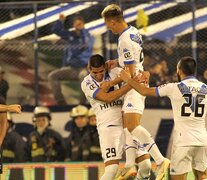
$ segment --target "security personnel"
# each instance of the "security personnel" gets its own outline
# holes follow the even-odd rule
[[[46,107],[40,106],[38,106],[34,109],[34,113],[33,120],[35,130],[30,134],[28,139],[26,153],[27,161],[38,162],[48,162],[59,161],[63,161],[65,157],[65,148],[63,139],[59,133],[49,127],[50,126],[51,116],[50,110]]]
[[[84,106],[80,105],[74,107],[71,112],[71,116],[73,119],[74,120],[70,121],[70,132],[69,136],[66,140],[67,152],[67,157],[66,161],[87,161],[89,160],[90,150],[91,139],[90,138],[90,130],[88,124],[88,116],[87,118],[88,112],[88,108]]]
[[[12,118],[11,114],[8,111],[7,114],[7,133],[3,142],[3,154],[2,152],[3,162],[6,163],[13,163],[24,162],[25,152],[25,142],[21,136],[15,131],[15,125]]]
[[[90,150],[89,161],[102,161],[101,151],[100,147],[99,138],[98,132],[96,126],[96,117],[94,112],[92,108],[90,108],[88,114],[88,121],[90,132],[91,143]]]

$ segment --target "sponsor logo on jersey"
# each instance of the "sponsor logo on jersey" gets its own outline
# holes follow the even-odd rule
[[[130,107],[130,108],[134,106],[130,103],[128,103],[126,107]]]
[[[122,106],[122,100],[118,100],[114,101],[110,103],[101,104],[100,106],[101,110],[105,109],[116,106]]]
[[[140,35],[138,34],[130,34],[130,39],[135,42],[139,44],[141,47],[142,45],[142,40]]]
[[[86,86],[88,86],[92,83],[90,81],[86,81]]]
[[[132,59],[131,53],[129,51],[125,53],[124,54],[125,59]]]
[[[96,85],[94,84],[92,84],[89,86],[90,90],[94,90],[96,87]]]
[[[124,48],[123,51],[125,53],[130,51],[126,48]]]

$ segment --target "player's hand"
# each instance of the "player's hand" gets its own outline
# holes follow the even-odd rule
[[[114,68],[118,66],[118,60],[116,59],[112,60],[107,60],[105,64],[106,65],[106,69],[109,71]]]
[[[109,90],[111,86],[110,85],[110,81],[105,81],[100,83],[100,87],[104,92],[108,92],[108,90]]]
[[[21,113],[21,105],[17,104],[12,104],[14,105],[8,105],[8,112]]]
[[[129,68],[125,68],[125,70],[123,70],[120,72],[119,77],[125,82],[126,82],[131,78],[131,74],[130,73]]]
[[[66,18],[64,14],[59,14],[59,20],[63,22],[64,22]]]
[[[140,73],[136,76],[134,78],[135,81],[139,83],[141,83],[148,84],[149,82],[150,73],[147,71],[140,71]]]

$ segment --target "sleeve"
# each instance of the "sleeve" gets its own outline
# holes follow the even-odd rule
[[[52,33],[54,33],[63,39],[68,40],[69,40],[70,35],[71,37],[71,32],[66,29],[65,28],[63,24],[59,19],[58,21],[56,21],[52,27]]]
[[[126,65],[130,64],[134,64],[136,60],[137,62],[138,60],[137,64],[138,63],[143,61],[143,53],[142,42],[141,35],[137,34],[129,34],[129,35],[125,37],[121,37],[123,38],[119,40],[120,47],[119,60],[125,64]]]
[[[84,44],[85,48],[87,48],[91,50],[93,49],[94,39],[90,34],[88,31],[89,30],[84,29],[82,30],[81,31],[81,37]]]
[[[25,160],[25,150],[26,144],[22,138],[19,134],[15,133],[15,137],[14,138],[16,139],[15,144],[14,150],[15,154],[15,158],[14,162],[24,162]]]
[[[54,131],[54,135],[56,142],[57,157],[57,160],[60,161],[64,161],[66,154],[66,149],[64,141],[62,137],[59,133]]]
[[[30,162],[32,161],[31,152],[32,144],[31,140],[31,136],[30,134],[28,138],[27,136],[27,140],[25,148],[25,161]]]
[[[95,81],[83,80],[81,84],[81,88],[84,93],[86,97],[87,98],[91,98],[96,99],[96,95],[100,89],[99,86]]]
[[[156,95],[162,97],[166,96],[170,97],[173,92],[174,84],[175,83],[167,83],[169,84],[164,84],[157,87],[156,88]]]
[[[131,42],[130,42],[127,40],[121,39],[120,42],[120,52],[119,61],[123,62],[124,64],[125,65],[134,64],[135,59],[133,55],[133,50]]]

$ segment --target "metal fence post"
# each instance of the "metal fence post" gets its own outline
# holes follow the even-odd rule
[[[195,10],[196,12],[195,2],[196,1],[192,0],[192,4],[191,2],[192,8],[192,30],[193,28],[192,35],[192,56],[196,61],[197,59],[197,38],[196,27]]]
[[[35,79],[34,83],[35,87],[35,103],[36,107],[38,105],[39,97],[39,85],[38,70],[38,35],[37,20],[37,5],[36,2],[33,6],[34,14],[34,40],[33,44],[34,54],[34,68],[35,74],[34,74],[35,76],[34,81]]]

